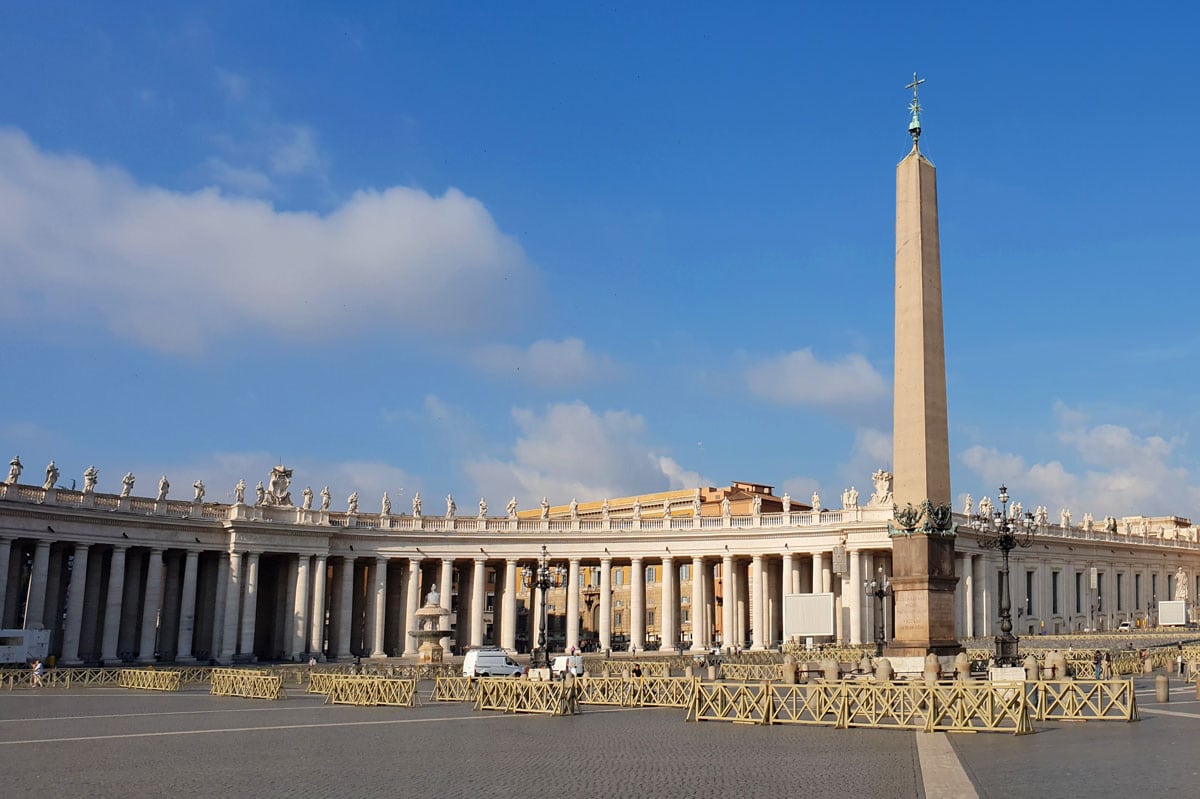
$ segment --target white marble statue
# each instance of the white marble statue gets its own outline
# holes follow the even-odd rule
[[[419,491],[414,494],[412,501],[412,513],[415,519],[422,516],[422,498]]]
[[[789,493],[785,492],[782,498],[782,512],[785,514],[790,513],[791,509],[791,498]]]
[[[1070,509],[1064,506],[1060,511],[1060,525],[1064,531],[1070,531],[1072,519]]]
[[[263,482],[259,481],[256,486],[256,495],[255,506],[264,506],[266,503],[266,491]]]
[[[547,497],[543,496],[540,505],[540,518],[544,520],[549,519],[550,507]]]
[[[1090,512],[1083,515],[1083,530],[1088,533],[1094,532],[1094,517]]]
[[[94,465],[90,465],[83,474],[83,493],[87,494],[94,493],[98,478],[98,470]]]
[[[331,506],[332,495],[329,486],[325,485],[320,493],[321,499],[321,503],[320,510],[324,511],[328,511]]]
[[[445,516],[447,519],[454,518],[457,509],[455,501],[451,493],[446,495],[446,512]]]
[[[731,505],[729,500],[727,496],[722,498],[720,505],[722,517],[729,517],[731,514]]]
[[[488,505],[485,498],[481,497],[479,501],[478,508],[478,518],[483,519],[487,517]]]
[[[989,524],[993,518],[994,506],[989,496],[985,496],[979,501],[979,509],[980,517],[981,515]]]
[[[608,520],[610,517],[610,504],[607,496],[603,501],[601,508],[601,516],[603,520]]]
[[[390,516],[392,509],[392,504],[386,489],[383,493],[381,503],[381,516]]]
[[[640,519],[642,514],[642,506],[639,497],[635,497],[634,502],[632,507],[633,519]]]
[[[1048,511],[1045,506],[1039,505],[1035,511],[1035,521],[1038,526],[1043,527],[1048,524]]]
[[[440,595],[436,583],[431,584],[429,592],[426,594],[425,603],[426,606],[435,606],[439,604],[440,600]]]
[[[762,500],[761,495],[755,494],[752,500],[752,515],[757,516],[761,515],[762,509]]]
[[[822,508],[821,505],[821,498],[818,491],[815,489],[810,499],[810,503],[812,507],[813,512],[820,512]]]
[[[352,514],[358,514],[358,507],[359,499],[357,491],[355,491],[347,498],[347,507],[348,505],[347,513]]]
[[[270,504],[277,506],[291,507],[293,504],[289,490],[293,471],[281,465],[272,468],[269,485],[269,495]]]
[[[6,482],[11,485],[15,485],[19,480],[23,467],[21,462],[19,456],[15,456],[10,462],[10,466]]]
[[[845,507],[853,509],[858,507],[859,493],[854,486],[851,486],[847,493],[848,504]]]
[[[578,519],[579,515],[579,506],[576,498],[573,497],[569,505],[569,514],[571,519],[574,520]]]
[[[885,507],[890,508],[893,504],[893,473],[881,469],[872,474],[874,492],[868,504],[873,507]]]
[[[246,484],[244,480],[240,478],[234,489],[235,499],[235,504],[244,504],[245,500],[245,496]]]
[[[963,514],[969,518],[971,515],[973,508],[973,500],[971,494],[967,493],[965,497],[964,504]]]
[[[1188,601],[1190,597],[1187,574],[1181,565],[1175,573],[1175,581],[1174,600]]]
[[[205,495],[205,486],[202,480],[198,479],[193,485],[194,493],[193,503],[202,503]]]
[[[302,509],[306,511],[311,510],[314,496],[311,486],[306,486],[302,492]]]
[[[46,491],[54,488],[60,475],[59,469],[56,465],[54,460],[51,460],[47,466],[45,479],[43,487]]]
[[[158,484],[157,501],[166,501],[170,488],[170,484],[166,476],[162,475]]]
[[[127,472],[125,476],[122,479],[122,488],[120,494],[121,498],[127,498],[131,496],[134,486],[135,478],[132,472]]]
[[[1010,506],[1011,514],[1010,518],[1015,520],[1023,518],[1023,506],[1018,500]]]
[[[506,505],[506,514],[509,519],[516,519],[517,517],[518,504],[515,496],[512,496]]]
[[[700,498],[698,495],[693,497],[692,502],[692,506],[693,516],[698,519],[702,516],[702,503]]]

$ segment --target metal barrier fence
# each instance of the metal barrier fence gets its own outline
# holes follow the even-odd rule
[[[177,671],[161,671],[149,669],[120,669],[118,676],[118,685],[125,688],[145,690],[172,691],[179,691],[181,686],[181,673]]]
[[[810,650],[802,644],[796,643],[787,643],[782,648],[783,654],[792,654],[797,660],[816,661],[835,659],[841,662],[857,663],[864,654],[874,655],[874,644],[850,645],[837,645],[829,644],[816,647]],[[732,657],[736,662],[753,656],[768,655],[772,653],[743,653]],[[776,654],[776,662],[782,662],[782,658]],[[756,662],[747,660],[746,662]]]
[[[210,694],[217,696],[231,696],[274,700],[286,698],[282,683],[282,677],[262,670],[213,668],[211,672],[211,685]]]
[[[494,710],[507,712],[538,713],[558,716],[578,714],[577,688],[573,680],[559,681],[534,681],[522,679],[483,678],[478,681],[478,695],[475,705],[475,710]]]
[[[631,660],[610,660],[590,661],[586,664],[589,673],[601,673],[606,669],[612,674],[620,675],[633,669],[634,665],[640,666],[644,676],[657,676],[664,677],[669,676],[672,663],[668,660]]]
[[[1132,680],[1043,680],[1025,683],[1026,701],[1035,720],[1111,720],[1132,722],[1139,720]]]
[[[755,682],[767,680],[776,681],[781,679],[780,667],[781,663],[759,664],[723,662],[720,667],[720,673],[722,677],[729,680]]]
[[[840,681],[836,682],[818,682],[802,685],[698,683],[688,720],[717,720],[769,725],[786,723],[832,726],[840,728],[858,727],[904,729],[930,731],[991,731],[1023,734],[1034,732],[1021,684],[1004,684],[960,682],[932,684],[922,683]]]
[[[700,681],[694,678],[678,677],[609,678],[587,676],[576,679],[578,704],[588,704],[630,707],[688,707],[692,704],[695,686]]]
[[[413,707],[419,700],[416,690],[416,680],[369,676],[343,675],[328,675],[326,701],[335,704],[347,704],[361,706],[388,706]]]
[[[430,695],[430,701],[456,701],[460,702],[469,701],[474,702],[478,696],[478,684],[481,679],[491,679],[456,676],[438,676],[435,681],[435,686]],[[496,678],[500,679],[512,679],[510,678]]]

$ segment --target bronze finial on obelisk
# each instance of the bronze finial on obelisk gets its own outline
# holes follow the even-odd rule
[[[909,131],[914,147],[896,168],[895,347],[893,452],[895,521],[891,526],[895,604],[895,637],[888,651],[895,655],[951,654],[960,648],[955,637],[955,589],[954,536],[950,522],[950,478],[939,234],[935,167],[917,148],[921,127],[917,89],[924,81],[915,75],[907,87],[913,90]]]

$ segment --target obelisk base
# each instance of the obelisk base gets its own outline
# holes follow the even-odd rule
[[[895,619],[893,639],[885,650],[887,656],[955,655],[963,649],[956,636],[955,590],[958,580],[954,572],[954,536],[915,534],[893,537],[893,575],[891,582],[893,588]]]

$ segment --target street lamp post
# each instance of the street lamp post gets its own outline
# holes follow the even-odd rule
[[[547,641],[547,591],[552,588],[560,588],[566,583],[566,569],[562,566],[551,567],[547,547],[543,544],[541,548],[541,556],[536,568],[525,566],[522,570],[522,583],[529,590],[541,590],[541,597],[537,645],[531,654],[531,668],[546,668],[549,664]]]
[[[864,580],[864,592],[866,596],[875,598],[875,653],[876,657],[882,656],[885,643],[884,600],[892,591],[892,585],[885,574],[882,565],[877,570],[877,577],[869,580]]]
[[[1007,511],[1009,497],[1006,487],[1001,485],[998,498],[1003,506],[989,517],[981,515],[972,516],[971,525],[977,532],[979,545],[987,549],[999,549],[1003,555],[999,601],[1000,635],[996,636],[996,664],[1002,666],[1019,666],[1018,638],[1013,632],[1009,579],[1009,553],[1016,547],[1029,548],[1032,544],[1036,523],[1032,513],[1025,513],[1021,518],[1010,518]]]

